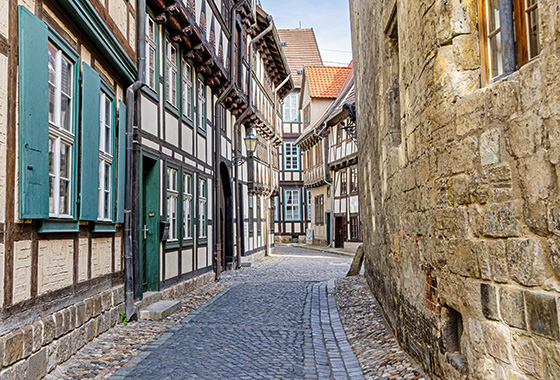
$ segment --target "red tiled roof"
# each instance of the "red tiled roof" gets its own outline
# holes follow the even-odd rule
[[[303,69],[305,65],[321,65],[323,64],[313,29],[279,29],[278,33],[280,40],[283,45],[283,50],[289,65],[295,87],[301,87],[302,75],[297,72]]]
[[[349,67],[325,66],[305,66],[305,74],[309,87],[311,98],[336,98],[347,77],[351,70]]]

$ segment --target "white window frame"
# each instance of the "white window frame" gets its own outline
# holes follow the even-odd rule
[[[197,109],[198,124],[198,128],[205,131],[207,126],[205,125],[206,121],[205,108],[206,100],[205,87],[203,82],[199,77],[197,80],[198,106]]]
[[[294,141],[291,142],[284,142],[283,150],[284,156],[284,169],[288,171],[300,171],[300,150]],[[294,147],[296,149],[296,153],[292,152]]]
[[[307,203],[307,221],[311,221],[311,216],[312,218],[311,212],[311,208],[313,203],[313,199],[311,191],[312,190],[306,189]]]
[[[178,69],[177,62],[178,52],[178,48],[175,44],[171,42],[169,38],[166,38],[166,51],[165,66],[166,74],[165,81],[166,95],[165,95],[167,103],[168,103],[174,107],[177,107],[177,77]]]
[[[178,171],[176,168],[171,167],[167,167],[167,189],[166,193],[167,207],[167,220],[169,224],[169,228],[168,241],[177,241],[178,239],[177,233],[178,199],[178,183],[177,179]]]
[[[192,200],[193,196],[192,191],[192,179],[193,177],[191,173],[183,173],[183,240],[192,240],[192,225],[193,221],[192,214]]]
[[[199,238],[207,238],[206,228],[207,218],[206,211],[206,207],[207,199],[205,195],[205,192],[207,184],[207,178],[200,178],[199,181],[199,234]]]
[[[111,208],[112,200],[112,179],[113,151],[113,99],[102,90],[100,94],[100,118],[99,125],[100,129],[99,140],[99,170],[98,193],[98,221],[112,221],[112,212]],[[107,169],[111,172],[108,177],[106,173]],[[104,207],[107,200],[108,208]],[[107,119],[107,113],[109,113],[109,118]],[[108,120],[110,124],[105,124]],[[107,142],[107,134],[109,135]]]
[[[291,93],[285,98],[283,108],[283,122],[299,122],[299,93]]]
[[[284,198],[285,208],[285,221],[301,221],[301,208],[300,189],[285,189],[284,192],[285,200]],[[294,196],[295,193],[298,196]]]
[[[182,112],[189,120],[193,120],[192,119],[193,100],[192,102],[193,95],[193,70],[191,65],[183,59],[182,62],[182,105],[183,109]]]
[[[49,216],[55,218],[72,218],[72,209],[71,205],[72,193],[72,164],[73,148],[75,136],[72,132],[73,127],[73,116],[72,112],[73,104],[73,96],[72,92],[74,81],[74,63],[64,55],[63,51],[54,44],[49,41],[49,48],[56,50],[54,65],[54,84],[50,79],[49,74],[49,109],[51,104],[50,100],[51,92],[54,97],[52,119],[50,109],[49,110],[49,156],[52,156],[49,160]],[[63,59],[71,65],[68,72],[69,78],[69,94],[64,93],[61,88],[62,86],[62,65]],[[68,213],[61,212],[60,191],[62,181],[67,183],[68,188],[65,201]],[[61,176],[62,145],[70,146],[67,153],[67,177]],[[62,122],[62,97],[68,97],[68,129],[63,127]]]
[[[157,74],[156,70],[157,66],[157,45],[156,41],[158,28],[157,24],[153,18],[150,15],[146,14],[146,48],[145,46],[146,52],[146,74],[146,83],[152,90],[157,91]],[[153,39],[150,35],[150,30],[153,34]]]

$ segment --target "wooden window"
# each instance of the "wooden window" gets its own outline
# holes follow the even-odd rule
[[[112,205],[113,171],[114,141],[113,122],[114,118],[113,113],[114,108],[113,101],[106,92],[101,91],[100,101],[99,142],[99,164],[98,197],[98,220],[103,221],[112,221]]]
[[[183,234],[183,239],[188,241],[192,240],[193,234],[193,217],[192,213],[193,207],[193,178],[192,174],[188,173],[183,173]]]
[[[324,195],[320,195],[315,197],[315,223],[316,225],[320,225],[324,224]]]
[[[351,241],[355,241],[359,240],[359,220],[358,216],[350,216],[350,239]]]
[[[274,199],[274,221],[279,221],[279,196],[275,196]]]
[[[167,189],[166,193],[167,215],[167,220],[169,224],[169,232],[168,241],[176,241],[178,238],[177,222],[178,210],[178,192],[177,169],[167,167]]]
[[[347,194],[347,171],[345,167],[341,173],[341,193],[342,195]]]
[[[199,78],[197,82],[198,104],[197,110],[198,120],[198,128],[199,132],[206,133],[206,88],[201,78]]]
[[[166,90],[166,99],[169,104],[177,108],[177,77],[178,71],[177,62],[178,56],[177,52],[177,48],[168,38],[166,41],[166,70],[165,74]]]
[[[157,35],[158,27],[154,20],[148,15],[146,15],[146,75],[146,83],[152,90],[157,91],[157,70],[156,72],[157,64]]]
[[[358,174],[357,167],[354,167],[350,169],[351,178],[350,179],[350,192],[353,193],[358,192]]]
[[[306,190],[306,195],[307,217],[307,221],[311,221],[311,209],[313,201],[311,190],[307,189]]]
[[[182,65],[182,114],[192,121],[193,107],[193,70],[190,64],[183,60]]]
[[[300,152],[298,147],[295,142],[284,142],[284,170],[295,171],[299,170],[299,160]]]
[[[74,63],[70,61],[63,51],[52,43],[49,43],[48,50],[49,106],[49,216],[54,217],[71,218],[72,180],[72,159],[75,134],[74,136],[73,122],[74,116],[72,112],[73,105]]]
[[[248,231],[250,237],[252,237],[254,233],[254,195],[250,193],[251,194],[248,194]]]
[[[256,202],[256,212],[257,230],[257,235],[261,236],[261,200],[257,195]]]
[[[285,98],[283,108],[283,122],[299,122],[299,93],[291,93]]]
[[[301,221],[301,210],[300,193],[300,189],[285,189],[284,192],[285,219],[285,221]]]
[[[342,124],[338,124],[336,128],[337,128],[336,140],[336,144],[341,144],[343,140],[343,126]]]
[[[497,80],[511,73],[535,57],[540,53],[539,28],[539,13],[538,8],[539,0],[482,0],[478,0],[479,14],[479,26],[481,47],[482,69],[482,83],[486,84]]]

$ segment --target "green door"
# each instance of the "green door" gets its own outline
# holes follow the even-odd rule
[[[331,214],[332,213],[328,212],[326,214],[326,228],[327,244],[330,245],[331,243]]]
[[[142,292],[159,290],[159,188],[159,179],[160,175],[159,160],[143,156],[142,161],[141,197],[140,202],[140,254],[140,273],[142,288]]]

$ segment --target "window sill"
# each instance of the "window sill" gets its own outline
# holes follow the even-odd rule
[[[94,224],[93,232],[95,233],[112,232],[116,232],[116,224],[112,223],[107,223],[99,222]]]
[[[166,98],[165,105],[165,109],[178,118],[180,117],[178,108],[176,106],[169,102],[168,102]]]
[[[187,124],[190,128],[194,128],[194,121],[186,115],[182,114],[181,118],[183,122],[183,123]]]
[[[208,238],[206,237],[202,238],[198,238],[197,243],[199,246],[203,245],[207,245],[208,243]]]
[[[157,92],[153,89],[150,87],[146,85],[147,86],[144,86],[142,90],[144,94],[145,94],[154,101],[157,102],[159,101],[159,97]]]
[[[193,246],[194,246],[194,242],[192,238],[186,240],[184,240],[182,244],[182,247],[189,247],[189,248]]]
[[[68,233],[79,232],[79,222],[74,220],[57,220],[50,219],[46,220],[43,220],[40,227],[38,231],[40,233]]]
[[[202,127],[197,127],[197,130],[198,134],[199,134],[205,137],[207,136],[207,132],[206,129],[200,128]]]
[[[179,248],[179,244],[178,240],[172,240],[174,241],[169,241],[165,242],[165,251],[174,250],[178,249]]]

